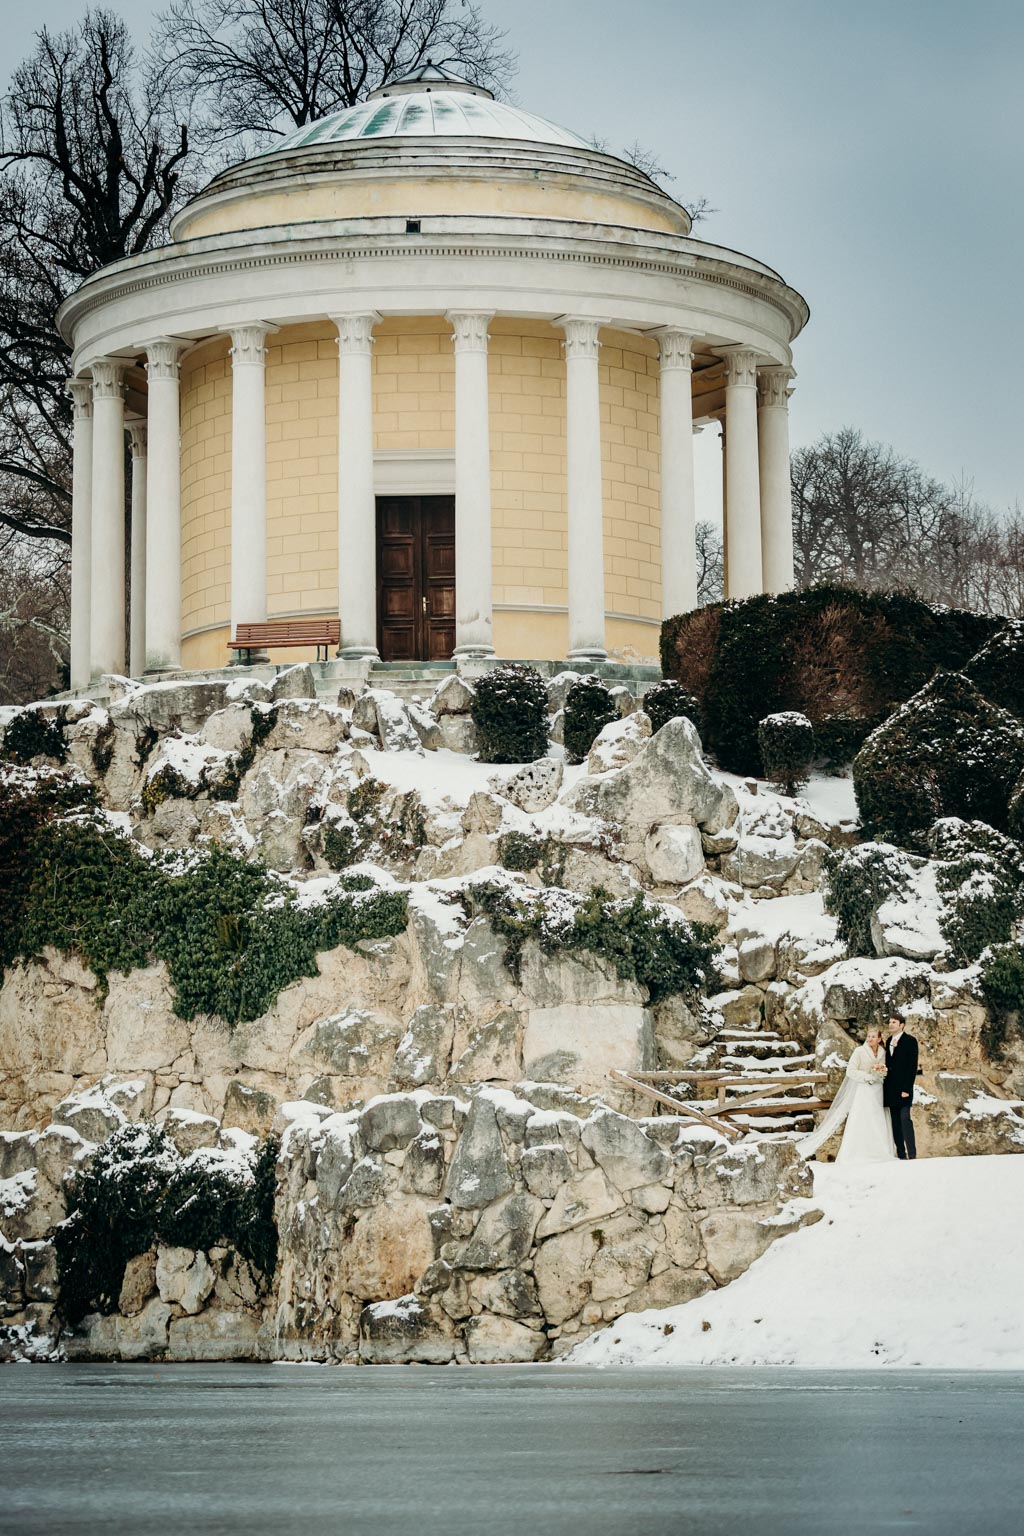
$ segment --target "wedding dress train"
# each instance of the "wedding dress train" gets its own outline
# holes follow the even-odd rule
[[[893,1161],[896,1157],[890,1117],[883,1104],[883,1074],[876,1069],[885,1063],[884,1049],[874,1054],[867,1044],[857,1047],[851,1055],[844,1080],[829,1110],[816,1130],[796,1143],[798,1152],[806,1159],[811,1157],[845,1121],[846,1125],[836,1163]]]

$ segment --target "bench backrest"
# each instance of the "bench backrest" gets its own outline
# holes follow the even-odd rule
[[[277,644],[337,644],[340,640],[340,619],[277,620],[238,624],[232,644],[239,648],[256,647]]]

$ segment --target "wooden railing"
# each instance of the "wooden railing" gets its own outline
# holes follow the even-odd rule
[[[828,1073],[784,1072],[761,1076],[754,1074],[738,1075],[719,1070],[636,1072],[612,1070],[611,1078],[682,1116],[709,1127],[736,1141],[744,1132],[744,1127],[738,1126],[731,1117],[737,1114],[756,1117],[784,1113],[808,1113],[829,1107],[831,1100],[822,1098],[781,1101],[766,1097],[763,1090],[767,1087],[806,1087],[829,1082]],[[655,1082],[676,1086],[690,1084],[698,1088],[709,1086],[717,1089],[714,1110],[709,1112],[697,1108],[694,1100],[685,1100],[654,1087]],[[731,1088],[757,1088],[752,1096],[727,1101],[727,1091]]]

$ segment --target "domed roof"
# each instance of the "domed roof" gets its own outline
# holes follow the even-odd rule
[[[398,138],[482,137],[588,149],[594,148],[581,137],[541,117],[494,99],[489,91],[453,75],[428,62],[404,77],[378,89],[365,101],[290,132],[264,151],[265,155],[349,141],[368,141]]]

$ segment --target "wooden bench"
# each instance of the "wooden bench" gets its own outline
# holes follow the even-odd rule
[[[272,648],[291,648],[311,645],[316,647],[318,660],[328,660],[328,648],[340,645],[340,618],[322,618],[318,619],[287,619],[238,624],[234,637],[229,643],[229,649],[245,652],[247,660],[251,651]]]

